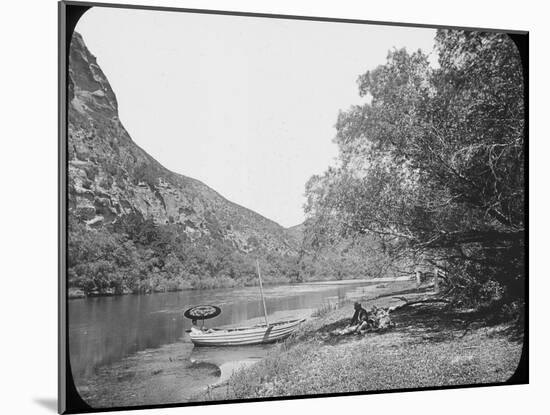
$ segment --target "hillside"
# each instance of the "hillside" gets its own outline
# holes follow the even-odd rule
[[[174,271],[165,271],[167,259],[171,254],[177,259],[176,270],[178,281],[172,288],[187,287],[190,279],[201,287],[200,280],[209,279],[208,286],[217,286],[215,279],[224,279],[224,286],[242,278],[243,272],[248,274],[256,257],[271,263],[282,261],[286,265],[294,263],[300,243],[294,232],[288,232],[280,225],[248,209],[231,202],[200,181],[169,171],[133,142],[118,116],[118,106],[116,96],[95,58],[87,48],[81,35],[75,32],[71,42],[69,62],[68,160],[68,204],[70,228],[69,248],[70,260],[69,278],[72,287],[91,293],[162,290],[167,288],[164,280],[173,278]],[[103,252],[110,245],[129,247],[127,254],[135,264],[125,264],[127,268],[122,268],[115,255],[105,271],[98,270],[98,262],[104,261],[107,253]],[[139,262],[148,260],[154,250],[154,266],[145,265],[146,269],[136,271]],[[135,274],[134,279],[148,281],[137,285],[130,283],[128,274]],[[274,273],[290,275],[290,270],[282,270],[278,267],[270,269]],[[92,274],[102,272],[103,278],[100,282]],[[208,254],[214,258],[196,258]],[[150,275],[158,275],[152,283]],[[115,278],[121,269],[126,271]],[[240,263],[232,268],[232,263]]]
[[[303,223],[290,227],[285,230],[288,237],[292,240],[295,245],[296,246],[300,247],[302,243],[304,236],[306,228],[306,225],[304,221]]]
[[[70,58],[69,158],[70,212],[90,226],[106,226],[125,213],[138,212],[160,224],[182,224],[185,232],[191,239],[208,234],[225,240],[246,253],[258,247],[281,253],[294,253],[293,239],[287,237],[284,228],[272,221],[252,211],[227,200],[200,181],[168,171],[134,143],[119,120],[116,97],[94,56],[87,49],[81,36],[75,32],[71,45]]]

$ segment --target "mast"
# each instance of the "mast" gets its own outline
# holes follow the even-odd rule
[[[263,292],[262,282],[259,264],[259,262],[260,261],[256,260],[257,266],[258,275],[259,279],[260,291],[263,304],[264,315],[265,319],[266,327],[270,326],[269,325],[267,316],[267,312],[265,300]]]

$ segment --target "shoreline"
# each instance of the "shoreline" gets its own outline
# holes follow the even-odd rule
[[[409,301],[431,295],[431,285],[424,285],[417,289],[415,281],[402,281],[378,286],[361,297],[351,298],[328,307],[320,307],[290,338],[269,348],[263,356],[245,365],[236,357],[226,366],[217,361],[213,361],[206,351],[186,343],[174,343],[152,350],[145,350],[118,363],[101,368],[96,375],[76,386],[86,401],[95,407],[146,405],[167,402],[181,403],[207,401],[217,401],[356,392],[505,382],[516,370],[522,352],[522,337],[513,331],[510,323],[491,323],[480,320],[468,321],[472,316],[472,310],[447,310],[433,305],[396,310],[391,316],[396,326],[383,332],[369,332],[365,335],[334,336],[333,333],[347,325],[351,317],[353,302],[359,300],[366,309],[403,304],[403,297]]]
[[[254,284],[255,285],[249,285],[229,287],[201,288],[187,288],[168,290],[161,290],[141,293],[127,292],[117,293],[109,292],[85,294],[82,290],[73,288],[67,288],[67,299],[70,300],[107,297],[120,297],[128,295],[146,295],[161,294],[173,292],[212,290],[239,288],[255,287],[258,285]],[[277,282],[273,283],[264,283],[265,286],[288,285],[300,285],[304,284],[319,285],[344,285],[351,284],[374,283],[389,283],[407,281],[411,280],[411,277],[400,277],[390,278],[386,277],[372,278],[364,278],[340,280],[316,280],[300,282],[291,282],[281,283]]]
[[[396,327],[382,332],[369,332],[365,335],[353,335],[334,336],[333,331],[345,327],[352,314],[351,301],[347,301],[336,309],[328,309],[319,317],[310,320],[294,335],[282,343],[265,358],[254,364],[235,371],[224,383],[212,385],[193,397],[193,401],[217,401],[357,392],[397,389],[413,389],[429,387],[502,383],[507,381],[515,372],[519,363],[523,345],[523,337],[510,322],[491,323],[481,320],[467,322],[475,313],[470,310],[444,310],[442,306],[414,307],[391,314]],[[385,308],[404,303],[396,295],[411,301],[430,294],[428,285],[418,290],[411,283],[408,287],[360,299],[366,309],[374,305]]]
[[[194,348],[191,342],[180,339],[180,341],[163,345],[158,348],[144,349],[113,363],[103,365],[94,370],[94,374],[75,377],[76,386],[83,399],[94,407],[143,405],[167,402],[191,402],[194,396],[202,393],[210,386],[222,382],[229,377],[235,369],[241,367],[244,359],[248,363],[252,360],[256,362],[269,356],[281,343],[219,350],[215,348]],[[376,284],[369,284],[370,289],[366,291],[371,298],[382,294],[398,291],[405,284],[409,287],[409,283],[398,282],[381,287]],[[310,317],[316,309],[310,308],[304,316],[313,321],[317,319]],[[356,299],[356,295],[350,298]]]

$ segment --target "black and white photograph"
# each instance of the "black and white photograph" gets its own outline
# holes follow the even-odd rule
[[[94,5],[86,7],[62,3],[67,18],[62,22],[61,97],[65,124],[61,125],[62,227],[61,316],[62,407],[71,412],[235,402],[527,383],[527,248],[528,32],[303,17]]]

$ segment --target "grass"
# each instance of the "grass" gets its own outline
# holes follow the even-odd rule
[[[337,302],[338,303],[331,302],[333,303],[330,302],[323,304],[318,308],[314,310],[311,316],[315,318],[322,317],[335,310],[341,307],[343,303]]]
[[[345,304],[335,305],[323,305],[314,314],[319,317],[307,323],[294,335],[281,344],[270,356],[250,367],[235,372],[222,387],[212,388],[196,399],[203,400],[219,400],[379,390],[504,382],[512,376],[519,362],[522,348],[521,336],[508,323],[484,321],[472,312],[452,310],[432,305],[397,311],[392,316],[396,325],[394,329],[381,333],[369,333],[364,336],[332,336],[331,331],[344,327],[348,322],[351,308]],[[394,301],[393,297],[387,295],[367,301],[367,305],[387,306]],[[472,325],[471,317],[478,318]]]

